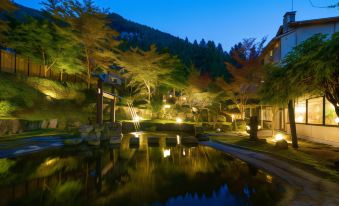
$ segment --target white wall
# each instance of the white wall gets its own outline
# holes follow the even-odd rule
[[[316,142],[331,145],[337,147],[339,147],[339,127],[330,127],[313,125],[297,124],[297,133],[299,137],[300,138],[305,139]],[[290,133],[290,127],[287,123],[286,127],[288,131],[286,132]]]
[[[320,25],[301,27],[298,28],[292,32],[286,35],[281,38],[281,57],[282,59],[296,46],[300,44],[304,41],[316,34],[322,33],[323,34],[329,34],[328,38],[332,34],[339,31],[339,22],[335,23],[331,23]]]

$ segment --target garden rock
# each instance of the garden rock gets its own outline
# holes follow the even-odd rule
[[[58,120],[56,119],[52,119],[49,121],[49,125],[48,128],[52,129],[56,129],[58,124]]]
[[[279,140],[281,141],[277,141],[275,145],[275,148],[280,149],[288,149],[288,144],[286,140]]]

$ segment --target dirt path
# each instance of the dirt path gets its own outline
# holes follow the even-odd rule
[[[291,164],[265,154],[229,146],[219,143],[210,141],[202,143],[204,145],[209,146],[237,157],[242,160],[252,164],[257,167],[262,169],[280,178],[288,183],[286,196],[280,205],[307,206],[339,206],[339,184],[336,184],[324,178],[316,176]]]

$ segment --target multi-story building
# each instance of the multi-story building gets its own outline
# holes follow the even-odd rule
[[[295,114],[297,126],[297,133],[299,137],[318,142],[339,146],[339,119],[336,114],[333,105],[323,96],[313,96],[306,94],[302,97],[298,98],[295,102]],[[314,35],[319,33],[326,34],[330,37],[334,33],[339,31],[339,17],[326,18],[301,21],[295,21],[296,12],[287,12],[284,16],[283,24],[279,29],[276,35],[269,43],[265,49],[262,56],[262,60],[264,64],[281,62],[288,53],[295,47]],[[287,109],[283,109],[279,111],[274,126],[276,129],[289,132],[289,126]]]

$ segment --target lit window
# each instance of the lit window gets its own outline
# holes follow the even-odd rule
[[[316,98],[308,100],[308,123],[313,124],[322,124],[323,122],[323,99],[321,96],[320,98]]]
[[[270,50],[269,54],[271,58],[272,56],[273,58],[273,50]]]
[[[325,110],[325,123],[328,125],[338,125],[338,123],[336,123],[336,119],[338,118],[336,114],[334,106],[327,100],[326,99]]]
[[[296,123],[306,123],[306,101],[299,101],[301,102],[297,102],[295,106],[295,119]]]

